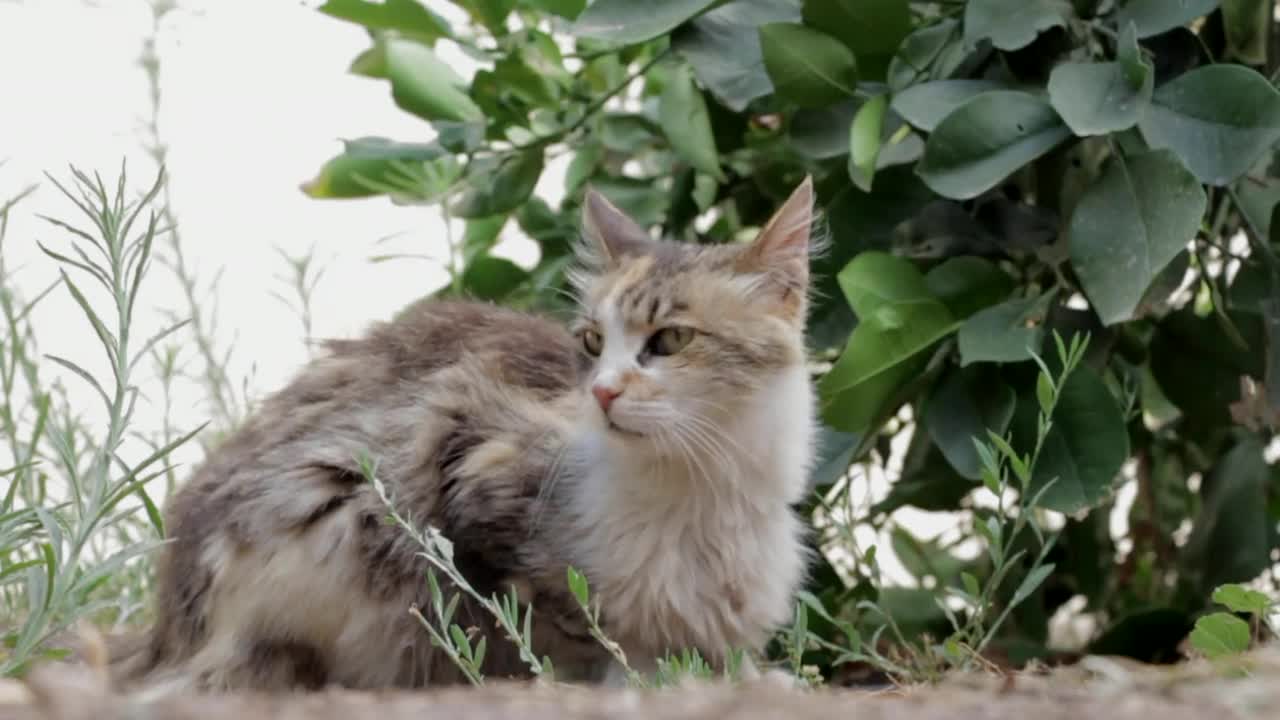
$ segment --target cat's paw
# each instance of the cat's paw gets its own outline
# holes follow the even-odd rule
[[[757,684],[776,689],[794,689],[801,686],[796,677],[789,672],[777,667],[771,667],[761,670],[755,662],[749,657],[744,657],[739,672],[739,679],[745,684]]]

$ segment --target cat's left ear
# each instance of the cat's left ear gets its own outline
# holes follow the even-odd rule
[[[615,267],[623,257],[628,255],[641,256],[649,249],[652,242],[646,231],[596,190],[588,188],[583,199],[581,224],[586,246],[581,249],[581,253],[587,255],[587,259],[605,267]]]
[[[814,211],[814,195],[812,177],[807,175],[784,204],[775,213],[757,237],[744,251],[739,264],[740,270],[756,273],[764,273],[779,282],[785,290],[797,291],[803,297],[808,284],[810,243]]]

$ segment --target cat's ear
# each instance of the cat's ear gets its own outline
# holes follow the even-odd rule
[[[605,267],[615,266],[625,255],[644,255],[653,241],[645,230],[601,194],[593,189],[587,188],[582,206],[581,226],[586,246],[583,250]]]
[[[739,263],[740,270],[755,273],[763,273],[780,281],[784,288],[803,292],[808,283],[810,246],[814,212],[814,190],[811,176],[806,176],[784,204],[774,214],[755,239],[744,251]]]

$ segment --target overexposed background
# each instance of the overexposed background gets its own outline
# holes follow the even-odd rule
[[[442,268],[421,259],[373,264],[366,258],[391,246],[444,256],[443,225],[433,209],[397,207],[382,199],[316,201],[298,188],[341,148],[339,139],[373,135],[419,140],[430,127],[394,106],[386,84],[346,73],[348,62],[369,43],[360,27],[325,16],[298,0],[184,0],[159,28],[157,50],[162,64],[160,134],[170,150],[168,171],[186,256],[205,281],[224,269],[218,301],[221,341],[235,343],[231,369],[234,378],[253,373],[257,388],[277,387],[306,356],[299,319],[272,291],[289,295],[281,251],[297,257],[311,250],[324,270],[314,300],[315,334],[320,337],[350,335],[444,282]],[[36,218],[37,213],[68,219],[75,210],[42,173],[69,182],[68,164],[100,172],[110,184],[125,159],[133,189],[143,190],[155,177],[155,167],[145,149],[150,108],[147,78],[138,60],[153,23],[147,0],[0,0],[0,161],[0,198],[38,181],[40,188],[13,213],[6,253],[29,295],[56,278],[56,265],[36,248],[36,239],[56,249],[68,242],[65,233]],[[61,291],[41,305],[36,315],[43,351],[81,359],[95,350],[77,346],[87,338],[85,320]],[[177,286],[164,268],[155,266],[142,295],[143,312],[159,328],[161,308],[183,309]],[[374,242],[393,233],[402,235],[389,243]]]

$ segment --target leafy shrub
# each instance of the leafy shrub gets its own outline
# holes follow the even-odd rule
[[[905,673],[969,662],[979,649],[1017,661],[1047,654],[1048,619],[1075,595],[1104,623],[1089,648],[1151,660],[1171,659],[1215,587],[1268,573],[1277,544],[1279,470],[1264,459],[1280,419],[1280,221],[1273,220],[1280,187],[1273,147],[1280,135],[1272,1],[908,0],[452,0],[466,20],[453,23],[416,0],[328,0],[319,11],[368,28],[372,43],[350,70],[389,85],[393,102],[427,122],[422,139],[356,138],[303,186],[315,198],[393,197],[397,202],[437,205],[466,228],[451,248],[451,283],[438,290],[551,311],[563,310],[564,271],[583,189],[589,183],[646,225],[686,241],[735,242],[761,223],[804,174],[814,175],[834,245],[813,265],[817,296],[809,329],[825,427],[812,511],[825,559],[776,653],[831,677],[837,663],[865,658]],[[916,538],[894,521],[901,508],[962,511],[962,538],[978,538],[988,552],[965,556],[934,540]],[[873,548],[857,546],[854,523],[892,531],[893,551],[917,579],[914,587],[886,587]],[[504,231],[532,238],[541,252],[531,268],[491,253]],[[888,496],[861,507],[849,479],[890,468]],[[554,208],[533,192],[544,172],[564,157],[564,200]],[[1124,537],[1112,537],[1108,525],[1123,485],[1135,487]],[[466,79],[441,59],[446,47],[464,51],[480,68]],[[892,466],[889,440],[906,432],[911,438],[900,468]],[[974,619],[996,635],[973,636]]]

